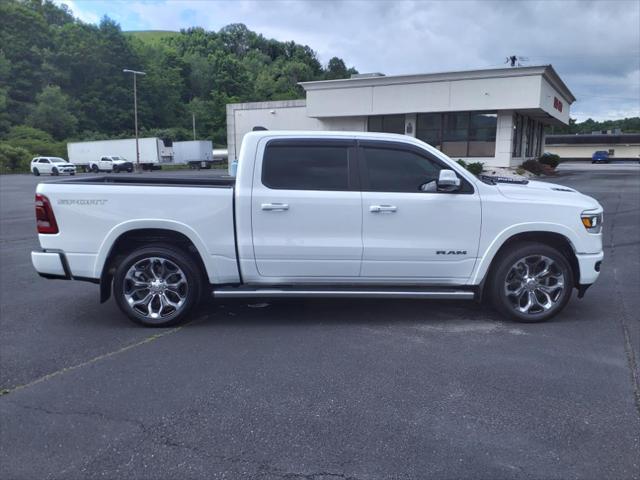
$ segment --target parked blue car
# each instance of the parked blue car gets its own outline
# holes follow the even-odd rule
[[[608,151],[595,151],[592,155],[592,163],[609,163],[610,161],[609,155]]]

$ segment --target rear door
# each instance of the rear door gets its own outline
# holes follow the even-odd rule
[[[259,275],[265,277],[294,278],[307,277],[311,279],[341,277],[358,277],[361,263],[362,249],[362,213],[361,194],[359,190],[355,140],[346,139],[265,139],[258,145],[257,160],[254,172],[252,198],[252,226],[255,261]]]
[[[40,158],[38,162],[38,168],[41,174],[42,173],[48,173],[50,174],[52,170],[52,166],[48,158]]]
[[[470,183],[462,179],[462,189],[456,193],[438,193],[435,188],[435,182],[441,169],[448,167],[444,162],[419,147],[395,142],[361,141],[360,145],[363,198],[363,252],[362,277],[414,279],[426,283],[461,283],[469,277],[476,261],[481,223],[481,206],[479,197]],[[429,183],[432,188],[422,191],[421,186]]]

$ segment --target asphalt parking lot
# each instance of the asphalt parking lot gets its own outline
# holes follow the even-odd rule
[[[502,321],[491,309],[470,303],[353,300],[345,301],[212,302],[202,306],[191,323],[176,329],[152,330],[136,327],[120,314],[113,301],[100,306],[96,285],[40,279],[32,269],[29,252],[38,246],[33,217],[33,192],[38,179],[26,175],[0,176],[0,477],[5,478],[225,478],[294,479],[461,478],[640,479],[640,393],[638,383],[640,352],[640,170],[593,167],[581,170],[564,167],[553,180],[596,197],[605,207],[605,260],[600,280],[582,300],[573,299],[561,316],[548,323],[528,325]]]

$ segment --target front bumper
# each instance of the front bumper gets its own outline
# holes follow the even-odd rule
[[[604,256],[603,252],[592,254],[577,254],[576,256],[578,263],[580,273],[579,284],[582,285],[590,285],[595,282],[600,274],[600,267]]]

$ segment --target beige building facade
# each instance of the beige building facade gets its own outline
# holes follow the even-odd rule
[[[627,133],[607,134],[598,133],[596,134],[566,135],[551,135],[547,136],[545,146],[545,152],[559,155],[562,159],[573,160],[591,160],[593,153],[597,151],[607,151],[611,160],[640,160],[640,134]]]
[[[254,129],[368,131],[398,133],[416,137],[438,148],[453,158],[471,162],[479,161],[491,166],[513,166],[542,154],[544,143],[544,126],[549,125],[563,125],[569,122],[570,106],[576,99],[551,66],[539,66],[414,75],[386,76],[379,74],[356,75],[349,79],[303,82],[306,98],[298,100],[227,104],[227,134],[229,159],[236,159],[243,136]]]

